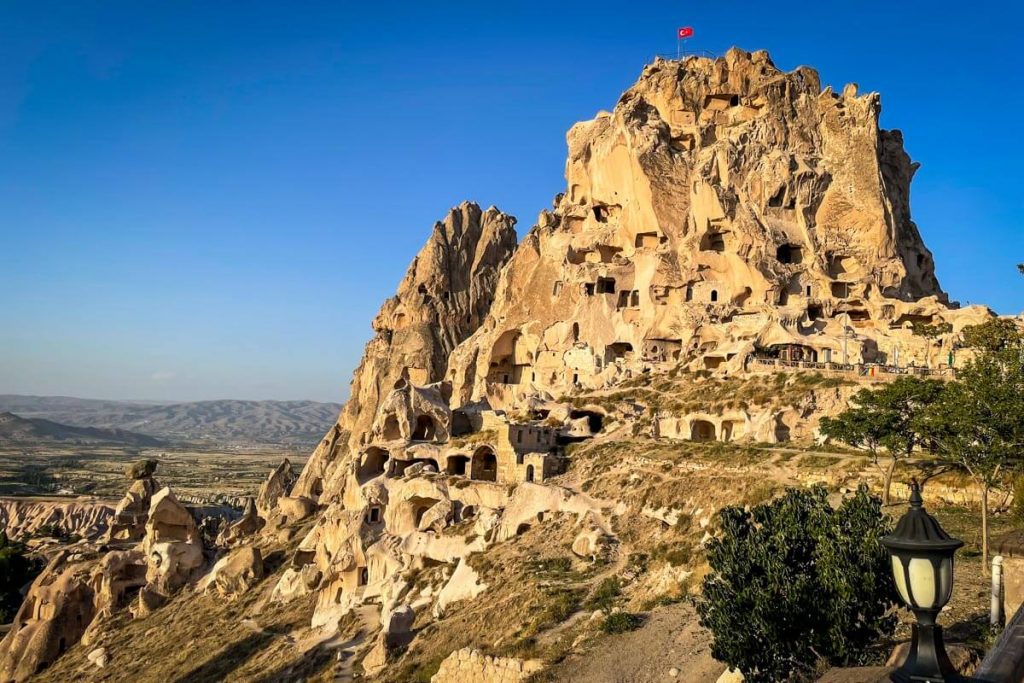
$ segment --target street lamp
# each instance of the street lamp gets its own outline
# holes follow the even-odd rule
[[[901,598],[914,613],[917,621],[913,628],[911,648],[905,663],[890,677],[898,683],[924,682],[933,683],[965,682],[951,663],[944,647],[941,627],[936,623],[937,615],[950,598],[953,584],[953,560],[955,551],[963,545],[962,541],[951,537],[943,530],[937,520],[924,510],[919,483],[915,479],[911,486],[910,509],[898,522],[895,531],[880,540],[890,553],[895,583]]]

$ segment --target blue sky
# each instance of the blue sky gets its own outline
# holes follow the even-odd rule
[[[1018,34],[1023,12],[1009,3],[894,2],[754,3],[749,1],[484,3],[132,2],[5,2],[0,27],[0,392],[145,399],[274,398],[344,399],[375,313],[439,218],[464,198],[517,215],[521,235],[564,186],[565,130],[611,106],[655,53],[674,53],[677,26],[695,26],[694,50],[768,49],[781,69],[808,63],[836,88],[852,80],[883,95],[883,126],[903,129],[909,153],[921,164],[912,192],[913,214],[938,263],[940,281],[952,297],[1015,313],[1024,309],[1024,282],[1013,266],[1024,258],[1022,173],[1024,73]]]

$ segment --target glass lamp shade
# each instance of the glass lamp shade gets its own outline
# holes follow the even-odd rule
[[[933,610],[941,609],[951,598],[953,579],[953,561],[952,554],[942,557],[913,556],[906,553],[892,554],[892,566],[896,587],[903,601],[912,609]]]
[[[925,511],[919,486],[915,480],[912,485],[909,510],[898,522],[893,533],[880,540],[890,553],[895,584],[902,599],[911,609],[937,612],[947,603],[951,595],[953,580],[953,558],[955,551],[963,545],[962,541],[951,537],[943,530],[937,520]]]

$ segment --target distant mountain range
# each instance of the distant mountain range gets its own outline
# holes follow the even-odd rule
[[[335,421],[341,408],[340,404],[305,401],[267,401],[221,400],[175,403],[120,401],[58,397],[14,395],[0,395],[0,412],[8,412],[24,418],[40,418],[58,423],[62,426],[110,430],[124,430],[163,440],[241,444],[274,444],[304,446],[315,444]]]
[[[120,429],[114,429],[70,426],[41,418],[25,418],[9,412],[1,412],[0,417],[0,444],[31,444],[36,445],[57,443],[122,446],[153,447],[166,446],[165,442],[150,436]]]

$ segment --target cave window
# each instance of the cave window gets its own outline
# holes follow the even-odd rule
[[[608,219],[609,213],[608,207],[600,205],[593,207],[594,216],[597,221],[601,223],[606,223]]]
[[[635,308],[639,307],[639,290],[632,290],[630,297],[630,303],[631,307]]]
[[[572,336],[574,342],[579,340],[580,332],[580,328],[579,323],[574,322],[572,326]]]
[[[845,282],[832,282],[831,287],[833,297],[843,299],[850,297],[849,285]]]
[[[802,248],[798,245],[788,244],[784,244],[777,247],[776,257],[779,262],[785,264],[799,264],[802,260]]]
[[[819,319],[823,317],[823,311],[821,305],[812,305],[807,308],[807,314],[809,320],[814,321]]]
[[[558,296],[562,289],[563,285],[563,281],[556,281],[553,286],[552,296]]]
[[[460,455],[448,456],[446,467],[446,474],[453,475],[464,476],[466,475],[470,459],[468,456]]]
[[[785,187],[783,186],[769,199],[768,206],[772,208],[780,208],[783,206],[785,195]]]
[[[520,453],[516,453],[516,464],[520,464],[519,465],[523,464],[524,460],[524,454]]]
[[[713,302],[717,302],[719,297],[718,292],[717,290],[711,290],[710,295],[710,301]]]
[[[713,231],[708,233],[702,241],[701,248],[702,251],[724,252],[726,248],[725,236],[723,232],[719,231]]]
[[[517,444],[521,444],[522,442],[523,433],[521,429],[517,430],[516,440]]]
[[[693,299],[693,290],[692,286],[687,286],[685,296],[685,301],[690,303]]]
[[[806,289],[806,296],[811,298],[812,294],[812,286],[807,284]]]
[[[368,568],[363,567],[359,569],[357,583],[358,586],[366,586],[369,582],[369,575]]]
[[[594,283],[584,283],[584,294],[589,297],[594,295],[595,291],[595,287]]]
[[[534,482],[534,465],[528,465],[526,469],[526,482]]]
[[[378,506],[371,506],[368,510],[367,518],[367,522],[371,524],[378,524],[381,520],[381,508]]]
[[[411,438],[414,441],[425,441],[433,439],[436,431],[436,428],[433,419],[426,415],[421,415],[417,417],[415,428]]]
[[[493,450],[488,447],[481,447],[472,457],[470,479],[486,481],[496,481],[497,477],[497,459]]]
[[[615,280],[611,278],[598,278],[596,285],[596,292],[602,294],[610,294],[615,293]]]

